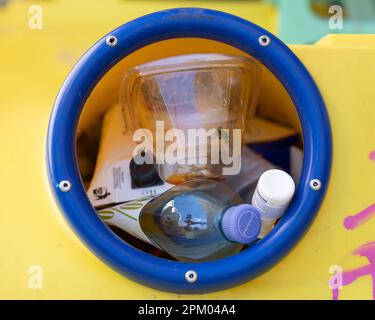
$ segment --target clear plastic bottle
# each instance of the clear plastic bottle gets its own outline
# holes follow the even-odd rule
[[[261,228],[260,214],[253,206],[243,203],[242,199],[233,191],[221,183],[213,180],[201,179],[190,181],[174,187],[158,197],[148,200],[136,211],[137,206],[131,203],[123,204],[129,208],[133,208],[131,212],[123,208],[127,215],[131,214],[138,222],[138,227],[129,231],[129,221],[117,221],[117,225],[136,236],[162,249],[178,260],[196,262],[214,260],[235,254],[242,250],[244,244],[249,244],[257,239]],[[111,216],[110,209],[105,209],[98,213],[103,218],[105,214],[107,218]],[[114,214],[118,208],[114,207]],[[111,219],[106,219],[109,224]]]
[[[276,222],[285,212],[294,194],[295,188],[295,184],[291,176],[287,173],[281,170],[276,169],[272,169],[263,173],[259,179],[257,186],[252,199],[252,205],[258,209],[261,215],[262,229],[259,237],[264,238],[271,230]]]

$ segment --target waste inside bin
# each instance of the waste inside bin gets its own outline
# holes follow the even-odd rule
[[[288,48],[276,38],[262,29],[239,18],[215,11],[199,9],[177,9],[156,13],[124,25],[97,43],[87,54],[72,72],[57,99],[50,126],[48,148],[49,174],[52,187],[63,212],[75,230],[92,250],[105,261],[123,274],[144,284],[163,290],[178,292],[205,292],[218,290],[242,283],[260,274],[280,260],[296,243],[308,228],[316,213],[327,185],[331,159],[331,140],[328,118],[318,89],[304,66]],[[216,53],[243,53],[262,63],[265,69],[271,71],[272,76],[263,83],[259,106],[260,110],[265,107],[261,100],[268,101],[272,94],[269,85],[276,86],[278,96],[286,94],[301,123],[304,152],[303,168],[295,197],[286,213],[267,237],[240,253],[224,259],[200,263],[171,262],[140,251],[127,244],[109,230],[96,214],[88,199],[78,171],[74,146],[77,136],[77,125],[81,132],[100,119],[106,109],[112,106],[120,85],[118,76],[124,65],[133,66],[156,59],[155,55],[172,55],[211,51],[214,43]],[[319,181],[319,189],[315,184],[309,187],[312,180]],[[188,276],[192,272],[197,275],[191,282]],[[118,39],[113,46],[108,40],[114,38]],[[147,29],[137,28],[138,24],[147,25]],[[190,48],[188,43],[195,43]],[[149,54],[147,59],[143,53]]]

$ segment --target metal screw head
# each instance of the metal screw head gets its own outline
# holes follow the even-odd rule
[[[310,181],[310,187],[312,190],[317,191],[321,189],[322,185],[321,181],[318,179],[314,179]]]
[[[266,46],[270,45],[271,41],[271,39],[266,35],[262,35],[259,39],[259,44],[262,46],[266,47]]]
[[[72,186],[70,182],[71,181],[66,180],[62,180],[59,184],[59,189],[63,192],[69,192],[71,190]]]
[[[117,37],[116,37],[112,35],[111,35],[107,37],[106,40],[106,44],[111,47],[115,47],[118,43],[118,41]]]
[[[192,270],[190,270],[185,273],[185,280],[186,278],[187,282],[192,283],[196,282],[198,278],[198,274],[194,271]]]

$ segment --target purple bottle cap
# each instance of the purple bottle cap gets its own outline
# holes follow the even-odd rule
[[[222,220],[222,229],[224,234],[227,239],[231,241],[236,242],[243,244],[249,244],[257,239],[261,230],[261,221],[259,212],[256,208],[248,204],[244,204],[236,206],[230,208],[225,211]]]

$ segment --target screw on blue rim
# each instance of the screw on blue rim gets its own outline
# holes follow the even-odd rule
[[[48,172],[51,186],[61,210],[72,227],[86,245],[102,260],[127,277],[148,286],[167,291],[183,293],[199,293],[221,290],[244,283],[266,271],[286,255],[302,237],[312,222],[321,204],[328,182],[331,163],[332,141],[329,122],[324,103],[317,87],[305,67],[287,46],[267,31],[247,21],[232,15],[217,11],[195,8],[185,8],[161,11],[138,18],[118,28],[96,43],[78,62],[65,81],[57,97],[50,120],[47,145]],[[197,263],[185,263],[165,260],[140,251],[127,244],[114,235],[97,216],[90,203],[80,179],[75,150],[75,137],[78,120],[86,100],[97,83],[110,68],[123,58],[136,50],[154,42],[183,37],[203,38],[220,41],[248,53],[268,67],[285,87],[294,103],[302,126],[304,146],[304,159],[301,179],[293,203],[284,217],[264,240],[237,255],[211,262]],[[62,192],[59,188],[59,183],[62,179],[71,182],[71,192]],[[310,188],[311,179],[319,179],[323,185],[319,191],[315,191]],[[197,273],[197,280],[193,282],[186,281],[186,273],[191,270]],[[105,39],[111,35],[118,40],[115,47],[108,46]],[[259,39],[263,36],[269,37],[270,42],[266,47],[259,44]]]

